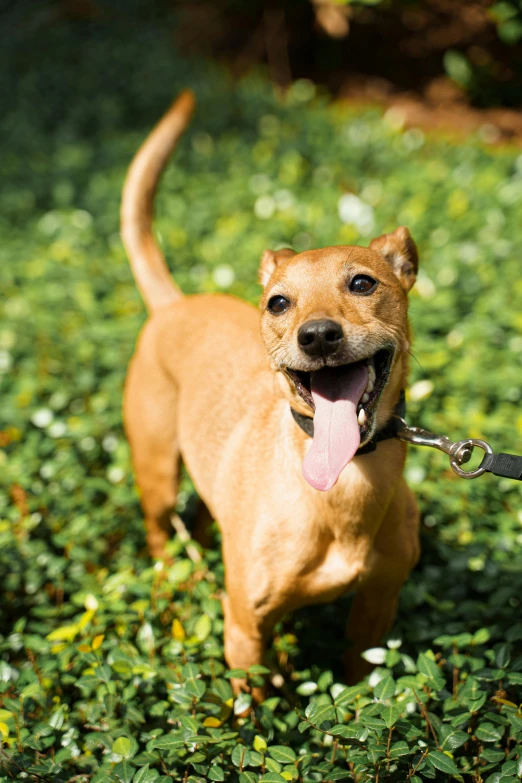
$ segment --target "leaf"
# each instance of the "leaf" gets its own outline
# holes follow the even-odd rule
[[[452,49],[448,49],[443,56],[444,67],[449,77],[464,87],[470,86],[473,75],[473,71],[469,61],[461,52]]]
[[[329,733],[336,737],[340,737],[351,740],[357,740],[359,735],[358,729],[354,726],[338,724],[332,727],[329,731]]]
[[[436,769],[447,774],[454,775],[460,775],[461,773],[451,758],[447,755],[439,751],[430,751],[427,756],[427,758]]]
[[[94,651],[98,650],[101,646],[104,640],[105,636],[104,634],[100,634],[95,636],[92,642],[92,650]]]
[[[441,673],[435,661],[431,657],[424,653],[420,653],[417,659],[417,666],[420,672],[426,676],[430,680],[434,680],[438,681],[441,677]]]
[[[48,725],[56,729],[61,729],[64,723],[65,719],[65,712],[62,706],[52,713],[49,719]]]
[[[388,729],[395,725],[400,716],[401,712],[397,707],[393,706],[385,706],[382,710],[380,714],[386,725]]]
[[[125,759],[129,759],[134,755],[136,751],[135,742],[132,741],[127,737],[122,736],[115,740],[112,746],[112,751],[116,754],[123,757]]]
[[[269,772],[264,775],[259,779],[259,783],[286,783],[286,779],[280,774],[275,772]]]
[[[268,754],[277,761],[282,764],[292,764],[296,759],[296,755],[294,751],[290,747],[278,745],[279,746],[269,746],[267,749]]]
[[[134,767],[126,760],[125,760],[116,764],[113,769],[113,773],[121,783],[129,783],[133,780],[134,772]]]
[[[522,640],[522,623],[517,623],[517,624],[508,629],[506,633],[506,639],[510,642],[514,642]]]
[[[63,626],[54,630],[47,635],[46,639],[50,641],[67,641],[72,642],[78,633],[79,632],[78,625],[74,623],[74,625]]]
[[[251,756],[249,764],[250,767],[262,767],[264,763],[264,754],[259,753],[254,750],[251,750]]]
[[[171,634],[174,639],[181,642],[185,640],[186,636],[183,626],[179,620],[176,618],[172,621]]]
[[[248,674],[255,675],[270,675],[270,670],[265,666],[257,664],[250,666],[248,670]]]
[[[305,715],[312,723],[318,710],[319,706],[317,699],[312,699],[308,704],[305,709]]]
[[[172,751],[176,750],[184,746],[184,742],[177,737],[173,736],[165,736],[153,741],[152,747],[163,750]]]
[[[496,654],[495,661],[497,667],[501,668],[505,668],[509,663],[511,659],[511,644],[505,643],[497,646],[496,650]]]
[[[216,728],[221,726],[222,725],[222,721],[215,717],[211,716],[208,717],[203,720],[203,726],[210,728]]]
[[[228,679],[234,678],[243,679],[247,679],[247,673],[244,669],[236,668],[237,669],[232,669],[226,672],[224,676]]]
[[[95,610],[86,610],[81,616],[77,624],[78,631],[84,630],[91,621],[95,614]]]
[[[377,647],[371,648],[363,652],[361,656],[363,658],[370,663],[376,665],[381,665],[385,663],[387,652],[388,652],[386,648]]]
[[[255,735],[253,742],[253,747],[257,752],[262,753],[267,749],[267,743],[264,737],[260,735]]]
[[[231,686],[229,682],[224,679],[218,678],[212,682],[211,688],[212,690],[222,702],[226,704],[229,700],[233,698],[233,691]]]
[[[180,724],[183,729],[186,729],[194,734],[197,734],[199,726],[197,718],[193,715],[186,714],[179,717]]]
[[[309,696],[316,692],[318,688],[317,683],[311,681],[307,681],[300,684],[296,689],[297,693],[304,696]]]
[[[387,700],[393,697],[395,693],[395,680],[391,677],[385,677],[378,682],[374,689],[374,694],[377,699],[383,700]]]
[[[207,775],[209,780],[216,781],[225,781],[225,774],[221,766],[215,765],[210,765]]]
[[[212,738],[210,736],[202,735],[191,735],[187,736],[184,736],[184,743],[187,745],[192,745],[192,744],[196,745],[210,743],[212,742]]]
[[[250,771],[246,771],[239,774],[239,783],[257,783],[258,779],[258,775]]]
[[[144,766],[137,770],[133,778],[133,783],[153,783],[158,778],[159,774],[155,769],[150,769],[149,765],[147,762]]]
[[[333,693],[334,685],[331,689],[335,704],[339,707],[355,702],[360,697],[368,692],[368,687],[363,684],[350,687],[342,687],[341,691],[336,690],[335,696]]]
[[[191,575],[193,568],[193,564],[191,560],[187,559],[179,559],[168,569],[168,580],[170,584],[177,585],[186,581]]]
[[[239,744],[234,747],[231,757],[232,763],[237,767],[242,769],[247,766],[250,762],[251,755],[249,749],[245,745]]]
[[[154,651],[155,645],[154,633],[151,624],[145,621],[136,634],[136,641],[141,650],[146,653],[150,653]]]
[[[9,735],[9,728],[6,723],[2,722],[0,722],[0,734],[1,734],[3,738],[7,738]]]
[[[43,692],[39,682],[31,682],[22,690],[20,695],[25,699],[33,698],[37,701],[43,697]]]
[[[484,742],[494,742],[499,741],[502,737],[504,732],[504,728],[489,722],[483,722],[475,729],[474,734],[480,740]]]
[[[198,679],[189,679],[185,684],[185,688],[187,693],[197,700],[202,698],[206,690],[205,684],[202,680]]]
[[[194,627],[194,634],[200,642],[206,641],[212,630],[212,624],[211,620],[209,616],[204,613],[197,621]]]
[[[252,702],[252,695],[242,692],[241,692],[235,700],[234,703],[233,710],[235,715],[241,715],[245,712],[250,709]]]
[[[470,737],[467,733],[451,727],[443,725],[439,732],[439,737],[442,750],[454,750],[460,747],[470,739]]]
[[[182,676],[186,679],[197,679],[200,675],[200,669],[196,664],[192,663],[188,663],[183,665],[182,670]]]
[[[399,758],[402,756],[410,754],[413,750],[403,741],[399,741],[391,745],[390,750],[390,758],[395,759]]]
[[[485,644],[490,638],[490,633],[488,629],[485,628],[481,628],[475,632],[473,636],[473,644],[478,645]]]
[[[314,712],[312,721],[315,725],[320,727],[325,721],[330,721],[335,722],[337,718],[335,709],[332,705],[328,704],[319,704]]]
[[[361,721],[364,725],[369,727],[370,729],[378,731],[383,729],[386,725],[384,721],[374,716],[370,715],[365,715],[363,712],[360,717]]]
[[[503,751],[487,748],[483,748],[480,753],[480,758],[487,762],[492,763],[502,761],[505,759],[505,755]]]
[[[522,717],[516,714],[512,713],[508,715],[508,718],[512,726],[514,731],[517,732],[522,731]]]

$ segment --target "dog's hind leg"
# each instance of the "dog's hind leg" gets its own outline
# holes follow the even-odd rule
[[[176,503],[179,480],[179,466],[180,460],[177,437],[176,404],[176,390],[173,383],[154,360],[153,355],[146,350],[146,334],[144,333],[130,367],[125,387],[124,404],[125,429],[131,448],[133,465],[145,519],[146,535],[149,552],[153,558],[166,559],[165,546],[172,533],[171,515]]]

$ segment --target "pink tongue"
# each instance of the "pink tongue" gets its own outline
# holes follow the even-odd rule
[[[328,491],[336,483],[342,470],[353,457],[360,445],[360,431],[357,419],[357,406],[366,386],[368,378],[367,366],[360,364],[341,368],[326,368],[312,375],[311,390],[315,406],[313,443],[304,460],[302,469],[305,480],[313,487],[322,491]]]

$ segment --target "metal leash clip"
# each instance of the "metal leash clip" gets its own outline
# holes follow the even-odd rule
[[[460,478],[471,479],[478,477],[490,469],[490,463],[493,456],[493,451],[489,444],[483,440],[471,438],[455,442],[451,441],[448,437],[435,434],[421,428],[409,426],[403,418],[397,416],[402,426],[397,429],[396,436],[399,440],[416,445],[432,447],[444,452],[449,456],[451,468]],[[480,448],[486,453],[480,465],[474,470],[467,471],[460,467],[471,459],[475,446]]]

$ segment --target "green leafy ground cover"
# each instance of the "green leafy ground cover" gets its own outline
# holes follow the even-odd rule
[[[406,473],[423,510],[423,558],[404,589],[394,633],[370,656],[379,664],[368,681],[346,689],[340,665],[347,600],[300,612],[279,625],[267,663],[285,679],[262,706],[252,709],[247,694],[234,701],[223,656],[220,592],[224,583],[218,536],[195,564],[178,541],[172,541],[173,567],[161,570],[146,555],[141,515],[121,426],[120,401],[125,368],[144,315],[118,236],[118,203],[124,172],[139,142],[181,86],[193,85],[200,99],[198,115],[164,181],[158,201],[158,230],[177,279],[186,292],[223,290],[255,301],[257,260],[264,247],[291,243],[295,248],[361,241],[405,222],[421,248],[422,272],[410,305],[416,338],[408,419],[454,437],[483,436],[501,450],[517,452],[521,445],[522,309],[521,252],[522,158],[517,151],[484,149],[476,139],[459,146],[395,127],[394,117],[327,106],[308,83],[296,83],[283,105],[260,78],[234,87],[212,67],[176,60],[160,24],[108,25],[103,29],[55,28],[44,45],[36,28],[3,32],[0,75],[5,115],[0,202],[0,396],[0,562],[3,599],[0,604],[0,780],[121,782],[178,781],[385,781],[464,780],[508,783],[522,778],[522,581],[520,485],[488,476],[469,483],[453,475],[443,454],[417,449],[410,454]],[[196,498],[186,479],[178,508],[190,527]],[[268,676],[260,667],[248,673],[253,684]]]

